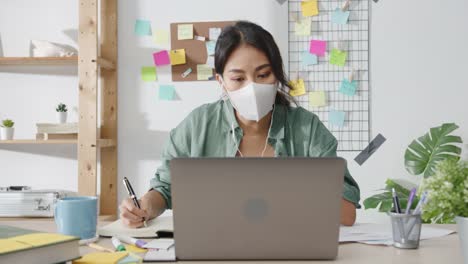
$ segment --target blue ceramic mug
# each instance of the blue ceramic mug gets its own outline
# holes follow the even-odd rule
[[[55,209],[55,220],[58,232],[67,235],[79,237],[82,239],[90,239],[96,237],[97,217],[97,197],[89,196],[79,196],[75,197],[66,197],[58,200]]]

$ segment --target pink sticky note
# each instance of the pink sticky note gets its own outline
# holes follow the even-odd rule
[[[326,41],[316,40],[311,40],[310,43],[310,53],[314,54],[318,56],[324,56],[326,51],[327,42]]]
[[[170,58],[167,50],[164,50],[159,52],[153,53],[153,56],[155,65],[159,66],[166,65],[170,64]]]

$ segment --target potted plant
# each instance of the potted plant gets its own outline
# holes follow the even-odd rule
[[[468,263],[468,161],[458,161],[452,158],[448,158],[440,162],[436,167],[434,175],[424,179],[420,187],[420,191],[426,191],[428,196],[428,201],[424,207],[422,216],[424,220],[428,220],[432,223],[452,223],[455,219],[461,243],[461,248],[465,259],[465,263]]]
[[[13,139],[14,131],[14,123],[13,121],[9,119],[6,119],[2,121],[0,131],[1,140],[11,140]]]
[[[68,110],[66,105],[62,103],[60,103],[56,108],[57,115],[57,119],[59,123],[66,123],[67,117],[67,112]]]
[[[460,160],[461,148],[456,145],[462,143],[462,139],[458,136],[452,135],[452,132],[459,128],[455,123],[445,123],[440,126],[431,128],[429,132],[418,138],[412,141],[406,150],[404,158],[405,169],[412,175],[423,175],[424,178],[429,178],[434,174],[435,168],[439,162],[448,158],[456,160]],[[372,196],[364,200],[364,205],[365,209],[376,208],[381,212],[390,212],[393,203],[391,189],[395,188],[402,207],[405,208],[410,192],[413,187],[419,188],[416,184],[400,179],[387,179],[383,192]],[[415,198],[412,204],[412,209],[418,204],[419,199]]]

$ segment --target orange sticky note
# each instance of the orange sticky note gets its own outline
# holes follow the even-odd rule
[[[186,56],[185,49],[178,49],[176,50],[171,50],[170,53],[170,60],[172,65],[179,65],[186,64]]]
[[[291,80],[290,83],[290,85],[294,88],[288,92],[292,96],[300,96],[306,94],[306,91],[304,81],[303,79],[300,79],[296,80]]]
[[[303,16],[305,17],[314,16],[318,15],[318,5],[317,0],[312,0],[308,1],[305,1],[301,2],[301,7]]]

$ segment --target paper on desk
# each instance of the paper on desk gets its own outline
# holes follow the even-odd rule
[[[171,247],[167,250],[159,249],[161,250],[156,249],[152,249],[147,252],[144,257],[144,261],[175,261],[176,259],[175,252],[175,248],[173,247]]]
[[[174,243],[174,239],[155,239],[145,244],[143,247],[149,249],[162,249],[166,250],[170,248]]]
[[[356,242],[368,244],[393,245],[392,231],[390,225],[379,224],[363,223],[357,223],[351,227],[343,226],[340,227],[340,231],[339,242]],[[442,237],[454,233],[455,231],[440,228],[436,228],[422,225],[420,240]]]
[[[146,238],[157,237],[156,232],[162,230],[172,231],[173,229],[172,210],[167,210],[158,217],[147,222],[148,226],[139,228],[130,228],[125,226],[120,219],[114,222],[102,227],[98,228],[98,235],[106,237],[111,237],[117,235],[124,235],[137,238]]]

